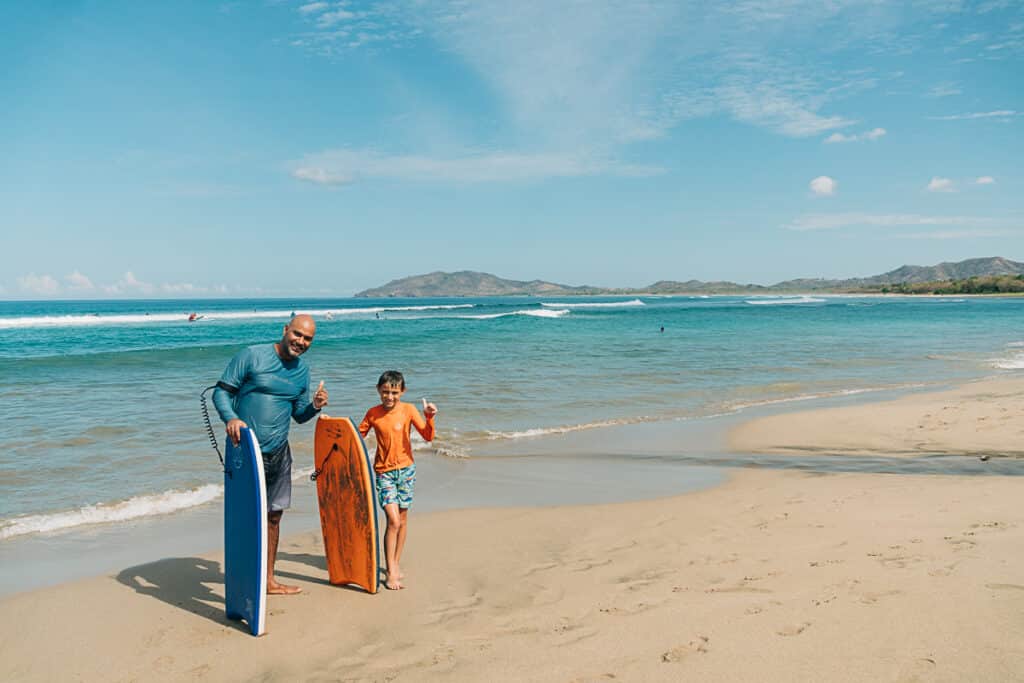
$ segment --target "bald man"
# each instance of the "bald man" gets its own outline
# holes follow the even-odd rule
[[[296,315],[285,325],[282,338],[278,343],[252,346],[242,350],[232,358],[217,385],[213,398],[216,409],[225,423],[228,436],[237,445],[242,427],[250,427],[254,431],[262,450],[268,502],[267,592],[271,594],[295,594],[301,591],[300,587],[278,583],[275,578],[274,571],[283,511],[290,507],[292,459],[288,439],[291,418],[301,424],[313,418],[328,402],[328,394],[321,381],[311,400],[307,399],[309,390],[309,371],[301,356],[312,343],[316,328],[313,318],[307,315]]]

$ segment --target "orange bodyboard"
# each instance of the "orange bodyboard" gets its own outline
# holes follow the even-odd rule
[[[316,424],[314,454],[315,478],[326,559],[330,583],[340,585],[353,584],[375,594],[379,587],[381,562],[375,496],[375,477],[371,460],[361,437],[352,421],[345,417],[336,418],[321,416]]]

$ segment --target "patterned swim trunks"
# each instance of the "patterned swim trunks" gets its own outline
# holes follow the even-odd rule
[[[411,506],[415,485],[416,465],[412,464],[407,467],[376,474],[378,498],[379,503],[382,508],[389,504],[397,503],[400,509],[406,509]]]

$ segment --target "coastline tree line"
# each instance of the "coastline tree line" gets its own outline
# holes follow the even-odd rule
[[[897,283],[864,290],[883,293],[908,294],[1001,294],[1024,293],[1024,275],[999,275],[997,276],[977,276],[964,279],[915,283]]]

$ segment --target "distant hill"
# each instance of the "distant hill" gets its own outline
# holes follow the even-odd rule
[[[720,281],[707,282],[696,280],[678,281],[662,280],[640,289],[616,289],[558,284],[539,280],[526,281],[508,280],[490,274],[471,271],[437,272],[394,280],[382,286],[358,292],[355,296],[368,298],[399,297],[517,296],[672,294],[688,293],[747,294],[789,292],[857,292],[878,291],[893,285],[908,285],[1000,276],[1024,276],[1024,263],[998,257],[987,257],[955,262],[947,262],[928,267],[906,265],[883,274],[869,277],[838,280],[815,278],[804,278],[785,281],[768,286]]]
[[[460,271],[455,273],[436,272],[394,280],[382,286],[357,293],[355,297],[432,297],[544,295],[574,295],[599,294],[608,291],[600,288],[583,286],[569,286],[537,280],[529,281],[506,280],[490,274],[470,271]]]

